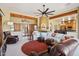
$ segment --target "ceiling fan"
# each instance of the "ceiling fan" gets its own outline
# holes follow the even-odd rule
[[[43,10],[38,9],[38,11],[41,13],[36,12],[38,13],[34,13],[38,15],[36,16],[41,15],[46,15],[48,18],[48,15],[54,15],[51,13],[56,11],[55,10],[51,11],[49,11],[49,8],[45,8],[45,5],[43,5]]]

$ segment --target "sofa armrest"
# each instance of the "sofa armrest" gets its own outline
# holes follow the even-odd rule
[[[66,40],[61,43],[57,44],[53,49],[51,49],[50,55],[57,56],[69,56],[73,55],[73,53],[78,45],[78,42],[76,40],[70,39],[68,40]],[[66,53],[66,51],[67,51],[67,52]]]

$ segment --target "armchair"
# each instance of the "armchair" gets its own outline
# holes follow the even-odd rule
[[[18,42],[19,39],[18,36],[12,36],[10,32],[9,31],[5,31],[7,32],[4,32],[4,39],[7,38],[6,43],[9,44],[13,44],[17,42]]]

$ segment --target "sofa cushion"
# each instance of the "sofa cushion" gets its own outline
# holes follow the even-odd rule
[[[59,42],[64,38],[64,34],[55,33],[57,34],[53,37],[52,37],[55,41]]]

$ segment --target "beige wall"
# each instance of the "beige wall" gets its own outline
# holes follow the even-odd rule
[[[2,18],[2,23],[3,31],[7,31],[11,29],[10,28],[7,24],[9,20],[10,22],[10,11],[8,9],[2,8],[1,8],[4,14],[5,14]]]

